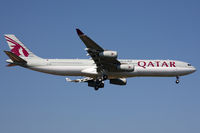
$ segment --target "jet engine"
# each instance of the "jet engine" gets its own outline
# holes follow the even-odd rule
[[[134,65],[128,64],[121,64],[123,65],[118,65],[117,68],[118,70],[127,71],[129,72],[134,71]]]
[[[110,84],[121,85],[126,85],[127,81],[126,78],[119,78],[117,79],[110,79]]]
[[[104,51],[100,53],[99,54],[100,57],[111,58],[117,58],[118,55],[116,51]]]

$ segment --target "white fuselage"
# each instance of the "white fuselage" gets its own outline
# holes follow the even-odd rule
[[[122,78],[141,76],[151,76],[166,77],[181,76],[189,74],[195,72],[196,70],[194,67],[189,64],[185,62],[173,60],[118,60],[122,63],[124,63],[134,65],[134,71],[128,72],[107,72],[109,79],[120,78],[124,77]],[[87,59],[32,59],[34,58],[27,59],[26,57],[27,64],[26,68],[41,72],[57,75],[68,76],[80,76],[93,77],[97,77],[98,75],[97,71],[96,70],[96,66],[93,60]],[[10,60],[7,61],[10,62]]]

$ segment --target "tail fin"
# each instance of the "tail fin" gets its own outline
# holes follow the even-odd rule
[[[11,49],[11,52],[20,57],[28,57],[39,58],[39,57],[32,53],[29,49],[25,47],[23,43],[19,41],[15,35],[9,34],[7,34],[6,33],[5,38],[8,44],[10,49]]]

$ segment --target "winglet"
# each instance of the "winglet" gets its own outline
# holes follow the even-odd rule
[[[76,30],[78,35],[80,36],[85,34],[81,31],[81,30],[77,28]]]

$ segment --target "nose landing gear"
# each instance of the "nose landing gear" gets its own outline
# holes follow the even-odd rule
[[[179,80],[179,76],[176,76],[176,83],[177,85],[180,81]]]

